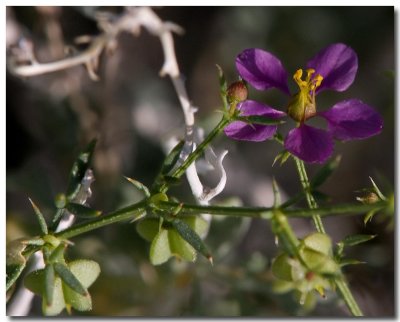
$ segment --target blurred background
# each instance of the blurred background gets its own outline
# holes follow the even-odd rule
[[[49,219],[54,213],[54,196],[66,190],[69,171],[80,150],[95,136],[98,140],[93,165],[96,180],[92,186],[93,195],[88,203],[105,213],[138,201],[140,196],[122,176],[129,176],[151,186],[165,155],[163,146],[170,137],[183,135],[183,115],[170,79],[158,77],[164,59],[159,39],[142,30],[138,37],[122,33],[118,38],[118,46],[112,55],[102,54],[98,73],[101,80],[93,82],[83,66],[27,79],[18,78],[7,72],[6,85],[6,160],[7,240],[39,234],[39,228],[27,198],[31,197]],[[379,111],[385,122],[382,134],[367,140],[336,144],[335,153],[343,156],[340,167],[320,189],[331,198],[328,202],[354,202],[358,190],[370,186],[369,175],[386,192],[394,189],[394,11],[393,7],[163,7],[154,10],[162,18],[184,27],[185,35],[174,37],[178,62],[194,106],[198,107],[196,122],[208,132],[222,116],[215,111],[221,108],[216,64],[221,66],[229,83],[237,80],[234,57],[245,48],[260,47],[278,56],[290,74],[304,65],[318,51],[331,43],[344,42],[358,53],[359,70],[354,84],[344,93],[326,92],[318,96],[318,110],[324,110],[342,99],[359,98]],[[134,225],[126,223],[106,227],[76,238],[68,254],[70,259],[85,258],[96,260],[102,266],[102,273],[91,289],[94,304],[91,312],[78,314],[101,316],[255,316],[266,317],[296,315],[327,316],[347,316],[347,308],[331,293],[310,312],[289,295],[275,295],[271,288],[272,276],[269,270],[272,258],[278,253],[268,222],[256,220],[214,218],[206,241],[215,256],[213,268],[202,258],[192,265],[172,259],[162,266],[153,267],[148,260],[149,244],[138,236]],[[355,296],[366,316],[394,316],[394,232],[388,225],[389,218],[377,217],[365,226],[362,216],[325,218],[324,223],[335,244],[349,234],[378,234],[374,240],[347,250],[348,257],[367,262],[363,265],[348,266],[344,269]],[[282,148],[270,140],[262,143],[235,142],[221,135],[213,144],[215,151],[230,150],[224,162],[228,177],[226,189],[212,202],[251,206],[271,206],[271,178],[275,177],[285,196],[294,195],[301,187],[292,161],[271,167],[274,159]],[[35,54],[41,63],[63,58],[77,36],[99,34],[94,15],[98,9],[120,14],[123,7],[7,7],[7,49],[11,50],[23,38],[33,41]],[[250,89],[250,98],[268,102],[272,106],[284,110],[288,99],[278,91],[258,92]],[[310,220],[290,220],[298,236],[302,237],[314,230]],[[184,179],[182,184],[170,191],[182,201],[195,202]],[[36,297],[30,315],[41,315],[40,302]],[[311,176],[320,166],[310,165],[308,169]],[[281,128],[284,134],[294,124]]]

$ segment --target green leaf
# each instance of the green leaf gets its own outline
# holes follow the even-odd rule
[[[22,253],[26,247],[25,239],[21,238],[7,243],[6,250],[6,290],[8,291],[11,287],[17,280],[24,269],[26,265],[27,259]]]
[[[209,222],[199,216],[186,216],[182,218],[181,219],[181,220],[188,224],[200,237],[205,236],[209,229]]]
[[[168,174],[173,168],[178,160],[179,160],[180,154],[184,145],[184,141],[182,140],[176,145],[166,157],[163,163],[161,170],[161,174],[164,175]]]
[[[192,229],[188,224],[183,221],[178,219],[175,219],[171,221],[174,228],[175,228],[177,232],[181,235],[183,239],[187,241],[193,248],[204,256],[212,263],[212,258],[211,254],[206,246],[203,241],[198,234],[194,231]]]
[[[376,210],[372,210],[368,212],[365,216],[363,222],[364,220],[364,225],[365,225],[370,221],[371,221],[375,214],[376,214]]]
[[[310,182],[311,188],[316,188],[322,185],[332,174],[338,167],[342,158],[339,154],[338,156],[332,159],[328,162],[321,168],[319,170],[314,176]]]
[[[153,218],[149,218],[151,219],[145,219],[141,221],[136,225],[136,229],[140,236],[144,239],[150,242],[153,241],[153,240],[158,233],[159,231],[159,219]]]
[[[31,272],[25,277],[24,282],[25,287],[34,293],[42,296],[44,294],[45,290],[45,271],[44,269],[40,269]]]
[[[59,315],[66,306],[62,289],[62,284],[61,279],[57,277],[55,280],[54,285],[54,291],[52,296],[52,300],[51,305],[45,295],[44,293],[43,297],[42,304],[42,309],[43,313],[47,316],[52,316]]]
[[[18,279],[24,269],[26,265],[25,263],[23,264],[19,264],[7,265],[6,268],[6,290],[8,291],[14,284]]]
[[[51,253],[48,260],[53,263],[56,262],[63,262],[64,260],[64,253],[67,246],[65,243],[60,243]]]
[[[53,285],[53,290],[50,301],[47,297],[45,288],[46,282],[45,269],[41,269],[32,272],[25,277],[24,283],[25,287],[34,293],[42,296],[42,310],[44,314],[48,316],[52,316],[60,314],[65,307],[65,303],[63,294],[62,289],[62,283],[60,277],[55,277]]]
[[[46,265],[45,269],[44,270],[44,277],[45,275],[44,282],[44,296],[46,297],[48,306],[49,305],[51,305],[53,301],[54,290],[55,282],[55,274],[53,265],[49,264],[51,265]]]
[[[81,204],[70,202],[66,205],[66,209],[71,213],[81,218],[91,218],[96,217],[101,215],[101,211],[96,210]]]
[[[220,91],[221,98],[225,109],[228,109],[227,94],[227,90],[228,86],[225,78],[224,73],[221,67],[217,64],[216,65],[216,66],[218,70],[218,74]]]
[[[168,230],[166,229],[161,229],[155,237],[152,242],[150,249],[150,260],[153,265],[158,265],[162,264],[167,261],[172,256],[169,244],[168,235]]]
[[[71,306],[75,309],[79,311],[90,311],[92,308],[92,301],[91,297],[89,293],[88,294],[84,296],[76,292],[69,287],[65,284],[62,285],[63,291],[63,293],[66,304]]]
[[[355,259],[343,259],[345,260],[341,260],[339,265],[342,267],[348,265],[353,265],[364,264],[367,262],[363,262]]]
[[[86,172],[89,168],[93,153],[96,144],[96,140],[92,140],[86,147],[83,152],[81,152],[76,160],[73,165],[70,173],[66,196],[69,201],[73,200],[79,191],[81,187],[81,182],[84,177]]]
[[[382,193],[372,178],[373,177],[369,177],[371,182],[373,186],[373,188],[375,192],[381,200],[386,200],[386,198]]]
[[[40,210],[30,198],[28,198],[36,215],[39,222],[40,227],[43,234],[48,234],[48,228],[45,220],[43,215],[42,214]]]
[[[82,284],[84,287],[88,288],[96,280],[100,273],[100,266],[95,261],[87,260],[77,260],[67,264],[71,271]],[[88,311],[92,309],[92,301],[90,295],[88,294],[84,296],[76,292],[72,289],[66,285],[63,285],[64,296],[66,303],[70,305],[75,309],[79,311]]]
[[[56,272],[65,284],[66,284],[72,289],[78,293],[82,295],[86,295],[88,294],[87,290],[75,276],[71,271],[67,265],[59,263],[54,263],[54,268]]]
[[[181,237],[175,229],[169,229],[168,232],[168,238],[171,254],[179,258],[187,261],[194,262],[196,259],[196,252],[192,246]]]
[[[356,234],[358,235],[353,235],[345,237],[346,238],[342,241],[344,245],[345,246],[353,246],[362,243],[366,242],[375,238],[378,235],[372,235],[360,234]]]
[[[132,184],[140,191],[142,191],[145,195],[146,197],[150,197],[150,195],[151,195],[149,190],[145,185],[138,181],[128,177],[124,176],[124,178],[130,182]]]
[[[163,181],[169,185],[176,185],[180,183],[180,179],[172,176],[164,175],[163,177]]]
[[[88,260],[80,259],[81,260],[76,260],[69,263],[68,262],[68,266],[73,274],[80,282],[85,288],[89,288],[94,282],[98,277],[101,271],[100,266],[98,263],[92,260]]]
[[[282,160],[280,162],[280,166],[282,166],[288,159],[291,155],[289,151],[285,150],[283,150],[276,156],[273,162],[272,167],[278,160]]]
[[[314,190],[313,189],[312,194],[313,196],[317,202],[326,202],[330,200],[329,194],[328,196],[327,194],[320,192],[322,191]]]
[[[273,204],[274,208],[278,208],[280,206],[281,202],[281,195],[279,189],[279,187],[275,179],[276,178],[273,178],[272,183],[272,188],[274,196],[274,202]]]

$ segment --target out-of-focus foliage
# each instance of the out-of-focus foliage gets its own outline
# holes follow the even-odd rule
[[[93,161],[96,180],[92,186],[93,195],[89,203],[104,213],[135,202],[142,197],[122,176],[132,177],[149,186],[160,169],[164,155],[163,142],[173,135],[183,136],[183,118],[178,99],[169,80],[157,76],[163,61],[159,40],[145,32],[136,38],[126,34],[119,36],[118,47],[112,56],[103,54],[99,71],[100,81],[93,82],[83,67],[22,80],[7,73],[6,119],[7,130],[7,240],[38,235],[38,227],[29,204],[28,196],[38,204],[45,216],[53,209],[55,195],[66,190],[69,170],[78,152],[93,138],[99,139]],[[355,83],[344,93],[324,93],[319,96],[318,109],[326,109],[339,99],[359,97],[377,109],[385,117],[382,135],[363,141],[336,144],[335,152],[342,155],[340,166],[318,190],[337,201],[355,201],[356,190],[369,185],[369,175],[394,187],[394,12],[392,7],[168,7],[156,9],[162,19],[175,22],[185,29],[185,35],[175,37],[178,62],[186,80],[191,100],[199,109],[196,122],[208,131],[221,115],[213,112],[221,106],[216,64],[221,66],[229,83],[237,79],[234,63],[236,55],[245,48],[259,47],[278,55],[289,72],[304,67],[296,64],[305,61],[320,49],[331,43],[344,42],[358,53],[359,69]],[[276,295],[272,288],[271,260],[278,254],[273,236],[266,222],[258,220],[214,218],[206,242],[213,254],[214,267],[202,257],[194,264],[171,259],[164,265],[152,266],[148,257],[150,244],[140,237],[133,225],[127,223],[110,226],[76,238],[68,254],[70,259],[87,258],[99,263],[103,271],[91,290],[93,310],[84,314],[122,316],[285,316],[289,314],[311,314],[317,316],[338,316],[347,314],[332,292],[310,313],[288,294]],[[353,234],[378,235],[371,241],[346,249],[346,256],[368,263],[345,268],[351,286],[363,312],[369,316],[394,316],[394,233],[374,219],[365,226],[361,217],[323,219],[334,244]],[[270,168],[281,147],[270,141],[258,144],[234,142],[222,137],[213,144],[218,149],[228,148],[230,152],[224,162],[228,176],[227,186],[219,201],[230,204],[243,203],[250,206],[268,206],[272,204],[271,176],[275,177],[283,190],[292,195],[301,190],[292,162]],[[7,47],[14,45],[22,34],[32,39],[38,59],[43,62],[60,59],[75,37],[98,32],[93,16],[95,8],[60,7],[56,8],[8,7],[7,12]],[[248,90],[252,99],[265,100],[282,110],[286,109],[287,99],[274,90],[265,93]],[[312,232],[310,221],[291,220],[299,238]],[[190,190],[185,183],[171,189],[172,193],[190,200]],[[40,303],[32,309],[31,315],[40,314]],[[117,13],[122,8],[102,8]],[[310,167],[310,172],[315,173],[319,167]]]

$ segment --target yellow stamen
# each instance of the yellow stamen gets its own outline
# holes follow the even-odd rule
[[[316,89],[321,85],[323,78],[320,74],[315,74],[316,70],[311,68],[305,70],[306,76],[304,80],[302,78],[303,74],[303,70],[299,69],[294,73],[293,78],[299,87],[299,92],[293,96],[291,101],[288,107],[288,114],[295,120],[302,123],[309,118],[313,117],[316,113],[315,94]]]

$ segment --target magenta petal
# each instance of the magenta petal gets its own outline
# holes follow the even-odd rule
[[[333,140],[330,134],[323,130],[308,126],[304,124],[299,127],[291,130],[285,139],[284,145],[287,150],[305,162],[314,163],[322,163],[328,159],[333,152]]]
[[[271,138],[275,133],[277,129],[277,125],[270,125],[250,124],[240,121],[235,121],[230,124],[224,128],[224,133],[229,137],[238,140],[242,140],[259,142]],[[259,115],[269,118],[277,119],[286,115],[286,113],[276,110],[268,106],[258,102],[250,100],[247,100],[237,105],[241,112],[240,115],[243,116]]]
[[[353,49],[344,44],[339,43],[337,44],[333,44],[322,50],[307,63],[307,68],[312,68],[316,70],[316,74],[321,74],[324,78],[321,85],[317,90],[317,93],[325,89],[332,89],[340,92],[345,90],[353,83],[358,67],[358,59],[356,54]]]
[[[245,50],[238,55],[236,59],[236,67],[241,77],[248,82],[255,88],[259,90],[264,90],[275,87],[289,95],[289,91],[287,83],[287,73],[280,60],[270,53],[261,49],[253,48]]]
[[[336,139],[344,141],[355,139],[363,139],[380,133],[383,127],[383,121],[379,113],[377,112],[371,107],[356,99],[352,99],[343,101],[336,104],[327,111],[319,113],[319,115],[325,118],[328,123],[328,130]]]

